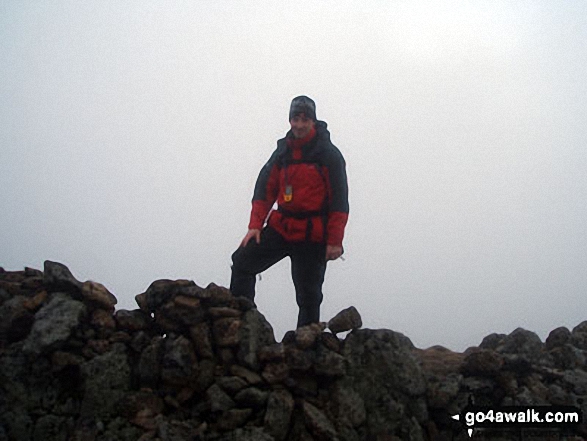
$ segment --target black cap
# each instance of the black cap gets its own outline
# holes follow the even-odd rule
[[[315,121],[316,121],[316,106],[314,101],[310,98],[306,96],[299,96],[293,99],[290,107],[289,120],[290,120],[296,115],[302,113],[307,117]]]

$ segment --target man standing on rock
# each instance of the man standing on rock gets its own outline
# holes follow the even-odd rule
[[[297,326],[302,326],[319,321],[321,303],[323,298],[322,289],[327,261],[339,258],[343,252],[342,243],[349,210],[348,199],[348,189],[344,158],[338,149],[332,144],[326,122],[316,120],[316,107],[313,100],[304,95],[292,99],[289,115],[291,128],[283,139],[277,140],[277,148],[261,170],[255,185],[248,231],[237,250],[232,255],[233,262],[230,288],[234,296],[241,296],[254,300],[256,275],[287,256],[291,258],[291,269],[299,312]],[[277,210],[271,209],[277,201]]]

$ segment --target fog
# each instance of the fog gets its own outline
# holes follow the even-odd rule
[[[0,265],[6,269],[42,268],[44,259],[64,262],[78,279],[102,282],[119,300],[117,308],[136,309],[135,297],[157,279],[192,279],[199,285],[229,285],[231,255],[246,232],[255,177],[289,127],[288,114],[291,98],[303,94],[315,99],[318,119],[326,121],[333,141],[347,159],[350,213],[344,241],[345,259],[328,263],[321,319],[326,320],[352,304],[361,312],[364,327],[393,329],[408,336],[418,348],[439,344],[458,351],[477,344],[490,332],[508,333],[521,326],[544,338],[557,326],[573,327],[586,319],[587,264],[587,124],[587,2],[511,1],[278,2],[253,0],[248,2],[176,1],[81,2],[73,1],[2,1],[0,7]],[[263,273],[257,285],[257,306],[273,326],[278,339],[296,324],[297,309],[288,259]]]

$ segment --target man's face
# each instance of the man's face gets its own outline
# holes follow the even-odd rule
[[[301,113],[296,115],[290,120],[291,128],[293,134],[295,138],[303,138],[308,135],[314,126],[314,121],[311,119],[306,117],[305,114]]]

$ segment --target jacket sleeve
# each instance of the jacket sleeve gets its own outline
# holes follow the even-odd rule
[[[342,246],[342,242],[344,237],[344,232],[348,219],[349,212],[348,193],[348,186],[345,161],[339,150],[333,146],[332,152],[328,155],[327,164],[329,183],[329,194],[330,204],[327,223],[327,245]]]
[[[252,207],[248,229],[262,229],[270,209],[271,209],[277,198],[279,183],[279,166],[278,162],[279,152],[278,148],[263,167],[260,172],[256,182],[252,202]]]

